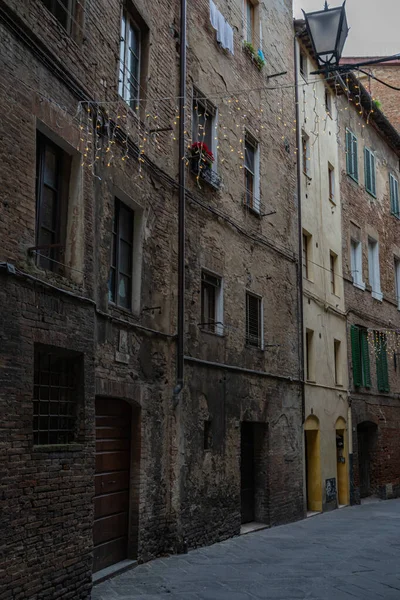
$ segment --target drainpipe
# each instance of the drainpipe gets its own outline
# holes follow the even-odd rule
[[[297,153],[297,187],[298,209],[298,233],[299,255],[298,267],[299,311],[300,342],[299,349],[300,373],[302,401],[302,422],[305,423],[305,394],[304,371],[304,328],[303,305],[303,287],[302,264],[302,226],[301,203],[301,169],[300,152],[301,144],[300,121],[299,99],[298,86],[298,63],[297,40],[297,34],[294,37],[294,56],[295,78],[295,95],[296,117],[296,141],[298,150]]]
[[[180,19],[180,71],[179,116],[179,196],[178,223],[178,312],[177,335],[177,353],[176,384],[173,393],[174,398],[173,402],[175,408],[179,402],[179,396],[182,390],[184,381],[184,347],[185,299],[185,162],[183,159],[185,152],[185,119],[186,95],[186,0],[181,0]]]

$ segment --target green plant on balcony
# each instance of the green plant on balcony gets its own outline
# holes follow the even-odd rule
[[[244,41],[243,46],[245,50],[249,55],[254,63],[261,72],[262,69],[265,65],[265,61],[256,51],[251,43],[252,42]]]

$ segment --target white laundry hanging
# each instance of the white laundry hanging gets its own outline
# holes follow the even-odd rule
[[[210,21],[213,27],[216,31],[216,38],[218,43],[220,43],[223,48],[230,51],[233,56],[234,52],[233,29],[225,19],[221,12],[217,9],[215,4],[213,0],[210,0]]]

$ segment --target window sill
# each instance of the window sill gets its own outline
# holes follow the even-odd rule
[[[366,286],[365,282],[360,283],[353,281],[353,286],[365,292]]]
[[[383,294],[382,292],[372,291],[371,294],[373,298],[380,302],[382,302],[383,298]]]
[[[366,188],[365,189],[366,191],[371,197],[375,199],[377,198],[376,193],[375,194],[371,191]]]
[[[358,178],[357,180],[354,176],[347,172],[348,173],[346,173],[348,177],[358,185],[359,185],[359,183]]]
[[[43,445],[34,445],[32,451],[35,453],[44,453],[67,452],[79,452],[85,449],[85,445],[78,443],[73,443],[69,444],[65,444]]]
[[[138,315],[134,314],[132,310],[132,309],[125,308],[118,305],[111,301],[108,302],[109,307],[113,312],[121,314],[123,316],[129,316],[137,319]]]
[[[264,347],[257,346],[246,343],[245,346],[246,348],[261,352],[265,353],[264,352]]]
[[[390,214],[398,220],[400,220],[400,213],[395,213],[391,211],[391,213]]]
[[[261,218],[261,211],[256,209],[256,208],[249,206],[249,205],[244,199],[243,205],[246,210],[254,216],[260,218]]]
[[[208,329],[201,328],[200,331],[203,333],[216,337],[220,338],[224,338],[225,336],[225,335],[222,331],[222,333],[206,330]]]

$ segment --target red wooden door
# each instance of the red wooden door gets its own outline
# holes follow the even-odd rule
[[[128,544],[130,468],[131,430],[131,408],[129,404],[121,400],[100,398],[96,400],[96,453],[94,514],[94,557],[93,572],[94,572],[127,558]]]

